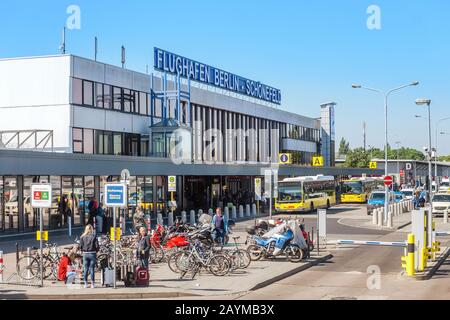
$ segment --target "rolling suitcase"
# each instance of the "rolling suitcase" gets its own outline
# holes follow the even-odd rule
[[[101,273],[101,280],[102,286],[107,286],[105,287],[113,286],[114,284],[114,271],[113,269],[105,268],[107,269],[103,269]]]
[[[137,286],[144,287],[149,286],[149,270],[145,268],[140,266],[136,268],[135,275],[135,285]]]

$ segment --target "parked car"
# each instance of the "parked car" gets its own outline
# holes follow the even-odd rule
[[[405,188],[400,191],[405,197],[405,199],[410,200],[412,200],[414,195],[414,189],[410,188]]]
[[[405,195],[401,192],[394,192],[394,201],[395,203],[399,203],[405,200],[406,199]]]
[[[443,215],[445,210],[449,210],[450,206],[450,194],[446,193],[438,193],[433,196],[432,201],[432,213],[435,214]]]
[[[380,190],[376,190],[370,193],[367,204],[367,210],[368,214],[371,214],[373,210],[374,209],[381,206],[384,206],[385,200],[385,192]],[[389,193],[390,197],[390,202],[397,202],[394,191]]]

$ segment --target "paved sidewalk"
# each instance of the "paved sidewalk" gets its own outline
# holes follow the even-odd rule
[[[283,257],[272,260],[253,261],[246,270],[238,270],[223,277],[216,277],[203,271],[192,280],[188,279],[178,280],[179,275],[172,272],[165,263],[150,265],[150,286],[146,288],[125,288],[122,282],[118,282],[118,289],[102,288],[99,283],[100,277],[96,275],[97,289],[86,289],[81,285],[66,286],[62,283],[46,281],[44,288],[25,286],[0,284],[0,297],[4,299],[129,299],[190,297],[211,297],[217,295],[229,295],[249,291],[267,285],[330,259],[329,253],[324,252],[317,256],[315,251],[310,258],[298,263],[289,262]],[[254,223],[253,221],[244,221],[236,224],[232,235],[239,235],[241,248],[246,237],[245,226]],[[5,281],[14,270],[15,262],[15,253],[5,254],[5,263],[7,267],[4,277]]]
[[[405,227],[411,224],[411,212],[401,214],[393,217],[393,229],[386,226],[381,227],[372,223],[372,215],[367,215],[367,208],[361,207],[356,210],[352,210],[351,212],[347,212],[339,219],[338,223],[348,226],[352,227],[368,229],[381,230],[394,231]]]

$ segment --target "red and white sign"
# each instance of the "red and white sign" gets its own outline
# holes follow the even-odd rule
[[[31,201],[31,206],[34,208],[50,208],[52,205],[52,189],[50,184],[32,184],[31,187],[32,196]]]
[[[385,176],[384,179],[384,184],[387,186],[391,186],[393,182],[393,180],[392,176]]]

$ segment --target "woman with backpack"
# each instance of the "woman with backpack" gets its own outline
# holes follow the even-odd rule
[[[81,236],[80,241],[80,249],[83,255],[83,277],[85,285],[84,286],[86,289],[88,286],[88,273],[90,273],[91,279],[91,288],[94,288],[95,278],[95,269],[97,252],[99,251],[99,245],[98,240],[94,233],[94,229],[93,229],[92,225],[87,225],[84,232]]]

